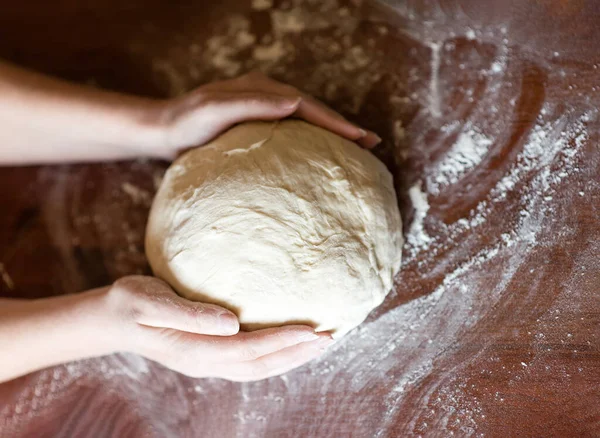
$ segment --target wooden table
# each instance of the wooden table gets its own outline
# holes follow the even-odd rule
[[[317,361],[278,379],[246,384],[189,379],[133,355],[118,355],[56,367],[0,386],[0,436],[219,436],[319,437],[424,436],[600,436],[600,256],[600,151],[598,145],[600,3],[577,1],[491,1],[402,2],[396,7],[341,0],[269,0],[209,2],[141,0],[36,1],[0,2],[0,57],[51,74],[105,88],[153,96],[174,96],[210,80],[232,76],[257,68],[315,94],[350,118],[380,133],[385,142],[374,151],[394,173],[408,241],[395,290],[368,320]],[[5,296],[36,297],[70,293],[109,283],[122,275],[149,272],[143,252],[143,233],[149,203],[167,163],[139,161],[124,163],[0,169],[0,293]]]

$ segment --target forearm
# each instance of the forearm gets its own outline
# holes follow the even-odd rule
[[[78,294],[34,300],[0,299],[0,383],[46,367],[84,358],[104,355],[112,353],[114,349],[109,333],[111,329],[107,327],[100,311],[104,288]]]
[[[161,101],[99,90],[70,83],[25,70],[0,62],[0,165],[38,164],[71,161],[95,161],[133,158],[139,156],[157,156],[162,134],[160,129]]]

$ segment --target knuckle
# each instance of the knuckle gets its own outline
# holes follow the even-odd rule
[[[176,110],[174,111],[175,119],[183,115],[188,114],[192,111],[197,112],[208,108],[216,102],[219,102],[222,98],[223,94],[218,91],[210,90],[197,90],[192,95],[184,96],[177,106]]]
[[[137,281],[139,276],[127,276],[119,279],[114,282],[112,286],[111,290],[120,291],[128,291],[131,287],[132,285],[136,284]]]
[[[176,366],[181,369],[186,369],[190,368],[194,362],[195,355],[193,346],[180,337],[180,335],[167,329],[161,329],[159,338],[154,338],[153,344],[155,351],[154,356],[156,360],[172,368]]]
[[[123,277],[114,282],[111,289],[117,290],[123,293],[136,293],[149,287],[154,284],[160,284],[165,282],[157,278],[153,277],[138,275],[132,275]]]
[[[191,319],[198,328],[202,328],[205,324],[206,315],[206,311],[202,305],[190,305],[187,311]]]
[[[258,358],[260,355],[252,345],[247,345],[242,343],[238,343],[235,348],[235,355],[238,360],[243,361],[250,361]]]
[[[249,365],[247,372],[247,377],[251,380],[258,380],[264,378],[269,375],[270,370],[268,366],[262,362],[254,362]]]
[[[118,280],[110,287],[109,292],[109,296],[114,300],[129,300],[139,294],[141,282],[136,276],[131,276],[129,277],[124,277]]]
[[[107,298],[112,307],[118,311],[125,319],[137,321],[144,313],[144,309],[150,293],[166,285],[163,281],[156,278],[144,276],[127,276],[115,281],[108,291]]]
[[[251,107],[261,106],[265,104],[271,103],[271,101],[267,96],[255,95],[251,95],[253,96],[248,96],[245,100],[245,102],[246,106]]]
[[[221,111],[227,110],[238,101],[240,100],[240,97],[229,93],[217,92],[211,92],[196,102],[193,108],[194,113],[199,118],[205,118],[212,119]]]
[[[107,297],[110,302],[121,306],[129,301],[130,301],[130,297],[134,294],[135,286],[134,288],[135,282],[130,279],[130,278],[126,277],[116,281],[109,289],[108,292]]]

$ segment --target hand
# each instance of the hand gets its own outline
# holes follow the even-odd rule
[[[179,98],[159,100],[90,88],[49,77],[0,62],[0,165],[22,165],[131,159],[142,156],[172,159],[183,149],[204,144],[237,123],[253,120],[277,120],[289,117],[299,118],[329,130],[368,148],[373,147],[381,141],[375,133],[361,129],[313,98],[288,85],[282,84],[259,73],[251,73],[235,79],[207,84]]]
[[[115,339],[119,339],[118,348],[133,352],[158,362],[169,368],[193,377],[218,377],[235,381],[252,381],[278,375],[297,367],[320,355],[333,341],[328,333],[316,334],[310,326],[293,325],[248,332],[240,332],[237,318],[232,312],[215,305],[189,301],[179,296],[164,282],[152,277],[132,276],[120,279],[109,288],[104,297],[104,310],[118,330],[114,332]]]
[[[251,120],[275,120],[291,117],[299,118],[331,131],[350,140],[356,141],[365,148],[372,148],[382,140],[374,133],[357,127],[320,102],[293,87],[273,80],[260,73],[254,72],[235,79],[217,82],[202,86],[187,95],[165,102],[160,110],[160,119],[165,126],[166,137],[164,149],[158,153],[165,158],[173,158],[179,150],[189,147],[204,144],[235,124]]]

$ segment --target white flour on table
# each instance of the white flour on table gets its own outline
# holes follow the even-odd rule
[[[466,397],[456,372],[477,357],[477,353],[450,368],[452,351],[461,345],[505,293],[508,284],[533,250],[544,243],[544,226],[556,214],[552,196],[579,172],[580,153],[587,143],[587,123],[596,118],[596,109],[572,113],[546,101],[537,118],[516,149],[516,154],[497,174],[488,188],[473,186],[473,206],[460,217],[445,221],[439,204],[452,189],[475,183],[469,178],[486,166],[505,143],[516,112],[497,113],[500,100],[504,109],[514,109],[517,90],[510,86],[520,78],[519,58],[509,46],[505,28],[481,31],[456,19],[453,25],[458,29],[449,33],[430,26],[423,27],[411,6],[400,6],[397,11],[409,20],[406,32],[430,51],[416,77],[430,75],[425,88],[408,97],[389,96],[389,105],[396,109],[415,101],[422,107],[413,124],[428,127],[436,135],[435,148],[444,152],[436,155],[425,149],[425,134],[393,120],[397,143],[409,138],[414,148],[407,152],[426,162],[422,175],[405,189],[415,213],[407,229],[404,271],[414,270],[430,288],[408,302],[376,314],[334,346],[323,358],[294,373],[261,383],[234,385],[208,380],[186,388],[176,374],[163,373],[150,394],[145,384],[157,371],[156,366],[136,356],[121,355],[66,365],[34,375],[33,385],[0,411],[4,431],[34,415],[40,415],[73,387],[82,376],[93,377],[132,404],[148,419],[164,406],[163,394],[185,407],[179,416],[163,416],[153,432],[161,436],[178,436],[178,421],[193,421],[194,406],[225,390],[237,393],[235,401],[223,408],[238,437],[263,436],[271,418],[295,412],[296,394],[311,394],[313,407],[323,414],[321,424],[344,413],[329,404],[328,394],[335,394],[335,406],[363,403],[377,429],[375,436],[388,437],[395,418],[409,400],[418,399],[420,409],[402,431],[407,435],[417,430],[424,435],[429,431],[428,410],[445,412],[435,430],[458,431],[462,437],[477,435],[477,418],[485,414],[476,400]],[[304,35],[317,62],[307,91],[335,99],[339,94],[352,89],[353,97],[343,110],[356,114],[373,86],[380,78],[379,59],[368,41],[353,41],[352,35],[359,23],[333,0],[324,1],[318,14],[329,13],[325,21],[298,6],[287,10],[276,9],[269,0],[253,0],[253,9],[268,14],[273,24],[272,33],[259,39],[243,16],[232,16],[220,23],[223,30],[203,46],[189,45],[190,64],[176,67],[164,59],[155,60],[155,69],[169,77],[172,96],[186,91],[192,82],[211,74],[227,78],[249,68],[259,68],[268,73],[284,73],[296,53],[295,38]],[[496,59],[476,72],[488,82],[464,124],[457,124],[444,102],[451,78],[441,68],[452,61],[454,38],[463,38],[475,45],[480,39],[496,46]],[[507,214],[499,238],[472,252],[484,227],[496,221],[500,212]],[[147,195],[124,180],[119,188],[135,203],[147,203]],[[407,286],[415,287],[415,281],[401,276],[388,300],[395,300]],[[369,398],[371,388],[380,384],[389,389],[383,397]],[[463,87],[463,107],[473,102],[473,90]],[[338,37],[319,36],[317,30],[333,27]],[[588,190],[598,190],[597,181],[584,191],[576,190],[573,195],[585,196]],[[101,394],[97,392],[88,407],[103,403]],[[132,242],[140,258],[140,236],[134,236]],[[259,408],[254,400],[263,397],[270,409]],[[367,410],[372,403],[382,403],[384,410]],[[516,211],[503,211],[516,198]],[[439,371],[435,381],[426,381],[434,369]],[[202,419],[210,431],[211,418]],[[407,151],[401,150],[400,162],[406,158]],[[440,11],[434,18],[446,22]],[[381,36],[391,31],[382,25]],[[58,222],[49,220],[50,231]],[[464,71],[471,67],[465,60]]]

